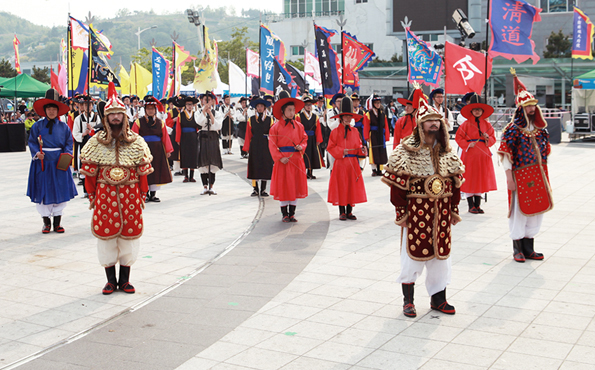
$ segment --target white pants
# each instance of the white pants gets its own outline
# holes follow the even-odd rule
[[[97,247],[98,249],[98,257],[100,264],[104,267],[110,267],[115,265],[119,260],[120,266],[131,266],[136,260],[138,255],[140,243],[139,239],[128,240],[119,237],[107,240],[98,239]]]
[[[178,161],[173,161],[173,171],[175,172],[179,172],[181,170],[180,166],[180,162]]]
[[[436,258],[426,261],[417,261],[410,258],[407,252],[407,228],[403,228],[401,247],[401,272],[397,280],[398,283],[414,283],[423,271],[425,266],[427,271],[425,284],[427,291],[430,296],[444,290],[451,280],[451,259],[441,260]]]
[[[160,185],[152,184],[154,185],[149,185],[149,191],[158,191],[161,185]]]
[[[53,204],[36,204],[36,208],[42,217],[62,216],[63,211],[67,204],[67,202],[61,202],[63,203]]]
[[[296,200],[290,201],[280,201],[280,206],[283,207],[290,205],[296,206],[297,204],[297,198]]]
[[[534,238],[539,231],[543,220],[543,214],[532,216],[527,216],[522,214],[519,207],[518,199],[515,191],[512,194],[512,208],[509,220],[510,239],[517,240],[527,238]]]

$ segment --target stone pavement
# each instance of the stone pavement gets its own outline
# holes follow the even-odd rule
[[[453,228],[453,279],[447,290],[450,303],[458,310],[454,317],[431,311],[422,276],[416,284],[417,319],[402,316],[402,294],[395,280],[399,272],[398,228],[393,224],[394,212],[388,200],[388,188],[364,169],[368,202],[353,209],[359,220],[339,222],[337,208],[325,203],[329,172],[317,169],[318,180],[309,181],[311,196],[298,203],[298,224],[281,224],[277,201],[249,198],[250,187],[231,173],[221,172],[217,181],[219,196],[207,198],[196,195],[200,187],[180,183],[180,179],[160,190],[161,204],[150,204],[146,211],[146,234],[142,239],[141,259],[134,265],[133,278],[138,294],[102,296],[99,291],[105,279],[96,259],[93,239],[88,230],[89,214],[82,199],[74,199],[66,209],[66,234],[41,236],[39,216],[24,194],[28,161],[26,153],[2,154],[2,168],[8,176],[0,179],[0,189],[4,195],[0,244],[0,276],[6,287],[0,294],[0,368],[37,369],[388,369],[515,369],[592,369],[595,364],[595,295],[592,282],[595,277],[593,241],[595,234],[595,157],[589,144],[563,144],[555,146],[549,161],[555,208],[545,216],[543,227],[536,239],[536,249],[546,255],[545,261],[514,262],[507,228],[505,183],[502,168],[495,167],[500,190],[489,194],[484,215],[470,215],[461,205],[463,222]],[[224,156],[226,168],[239,174],[245,163],[236,156]]]

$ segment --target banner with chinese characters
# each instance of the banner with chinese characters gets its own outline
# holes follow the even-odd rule
[[[593,24],[585,13],[577,7],[574,7],[574,22],[573,33],[572,56],[574,58],[588,59],[592,60],[593,58],[592,52],[594,32],[595,32]]]
[[[342,38],[343,68],[343,80],[345,87],[350,87],[354,90],[359,90],[359,82],[358,71],[365,67],[372,59],[376,55],[373,51],[365,45],[358,41],[355,35],[352,35],[345,31],[341,33]]]
[[[152,95],[159,100],[165,97],[167,89],[169,73],[170,69],[170,62],[154,47],[152,47]]]
[[[407,37],[407,44],[409,71],[408,80],[411,82],[420,82],[428,85],[437,87],[442,73],[442,58],[425,42],[417,37],[409,28],[405,28]]]
[[[291,97],[296,97],[297,93],[297,87],[293,80],[292,76],[276,57],[274,60],[274,95],[278,96],[280,92],[284,90],[290,93]]]
[[[534,65],[540,58],[535,52],[535,43],[531,39],[533,23],[541,21],[540,13],[542,9],[534,7],[523,0],[492,0],[490,17],[491,39],[489,50],[490,57],[502,56],[507,59],[514,59],[517,63],[521,63],[531,58]]]
[[[260,55],[261,69],[260,74],[262,75],[260,89],[268,94],[274,94],[275,90],[275,60],[277,60],[284,69],[285,63],[285,58],[286,54],[284,44],[279,37],[274,34],[268,27],[261,25],[260,32]]]
[[[490,76],[492,68],[492,60],[488,56],[488,61],[487,78],[485,70],[486,66],[485,60],[486,56],[483,53],[464,48],[447,41],[445,45],[445,90],[447,94],[465,94],[469,92],[474,92],[481,94],[483,88],[486,80]]]
[[[342,92],[341,80],[339,75],[340,67],[337,55],[330,43],[331,37],[336,34],[336,31],[330,30],[315,24],[315,36],[316,42],[315,46],[316,57],[318,58],[322,82],[323,94],[326,98],[331,98],[336,94]]]

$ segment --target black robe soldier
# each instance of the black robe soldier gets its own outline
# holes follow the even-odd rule
[[[207,91],[204,95],[203,93],[200,98],[203,103],[201,108],[195,113],[195,122],[200,126],[199,137],[199,142],[198,165],[201,176],[202,183],[204,188],[200,195],[210,194],[208,195],[216,195],[217,193],[213,188],[215,180],[215,173],[223,167],[219,143],[219,135],[218,131],[222,129],[223,115],[220,110],[215,109],[217,102],[215,95],[211,92]]]
[[[145,109],[145,115],[137,120],[131,130],[140,135],[145,141],[151,152],[152,158],[151,165],[155,171],[147,175],[147,180],[149,187],[149,192],[147,197],[147,201],[160,202],[160,199],[156,197],[156,192],[161,185],[173,182],[167,159],[173,150],[169,136],[165,124],[157,115],[157,111],[165,111],[159,100],[149,95],[144,97]]]
[[[364,138],[370,143],[369,158],[370,163],[372,166],[372,176],[382,176],[383,166],[387,163],[388,159],[386,147],[386,143],[390,138],[390,134],[387,119],[381,103],[381,98],[375,95],[372,98],[372,108],[364,115]]]
[[[260,98],[256,98],[249,104],[256,109],[256,113],[249,118],[248,125],[246,132],[246,139],[243,150],[249,154],[248,159],[247,178],[252,180],[254,190],[251,196],[256,196],[269,197],[266,191],[267,181],[271,179],[272,172],[274,163],[269,150],[268,138],[269,130],[273,123],[273,120],[271,116],[266,115],[265,110],[271,103]],[[258,180],[260,180],[260,192],[259,189]]]
[[[308,136],[308,142],[304,154],[304,160],[307,171],[307,175],[308,179],[317,179],[313,174],[313,170],[322,168],[325,165],[319,149],[319,144],[323,143],[323,140],[319,118],[313,111],[313,104],[315,100],[312,96],[308,95],[303,98],[304,104],[305,102],[304,108],[297,116],[298,121],[304,126],[305,131]]]
[[[224,117],[221,130],[222,145],[223,149],[223,154],[233,154],[231,150],[234,131],[234,118],[235,114],[234,109],[230,104],[230,99],[229,95],[224,95],[222,101],[223,99],[223,103],[219,108]]]
[[[183,170],[184,176],[183,182],[197,182],[194,178],[194,170],[198,168],[198,139],[197,134],[199,127],[196,121],[193,108],[198,101],[195,97],[185,97],[180,101],[184,103],[185,108],[178,116],[176,127],[176,141],[179,145],[180,149],[180,166]]]
[[[247,127],[247,122],[249,118],[249,110],[247,104],[248,98],[242,96],[239,101],[240,105],[235,111],[235,119],[237,122],[237,133],[238,141],[240,145],[241,155],[242,158],[246,158],[248,154],[243,148],[245,144],[246,133]]]

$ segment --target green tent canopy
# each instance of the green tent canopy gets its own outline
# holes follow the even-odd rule
[[[0,97],[16,97],[22,98],[39,97],[44,97],[47,90],[51,89],[49,85],[41,82],[26,74],[20,74],[17,76],[0,82],[0,85],[4,86],[0,91]]]
[[[577,77],[573,77],[576,79],[595,79],[595,70],[591,70],[593,71],[588,72]]]

